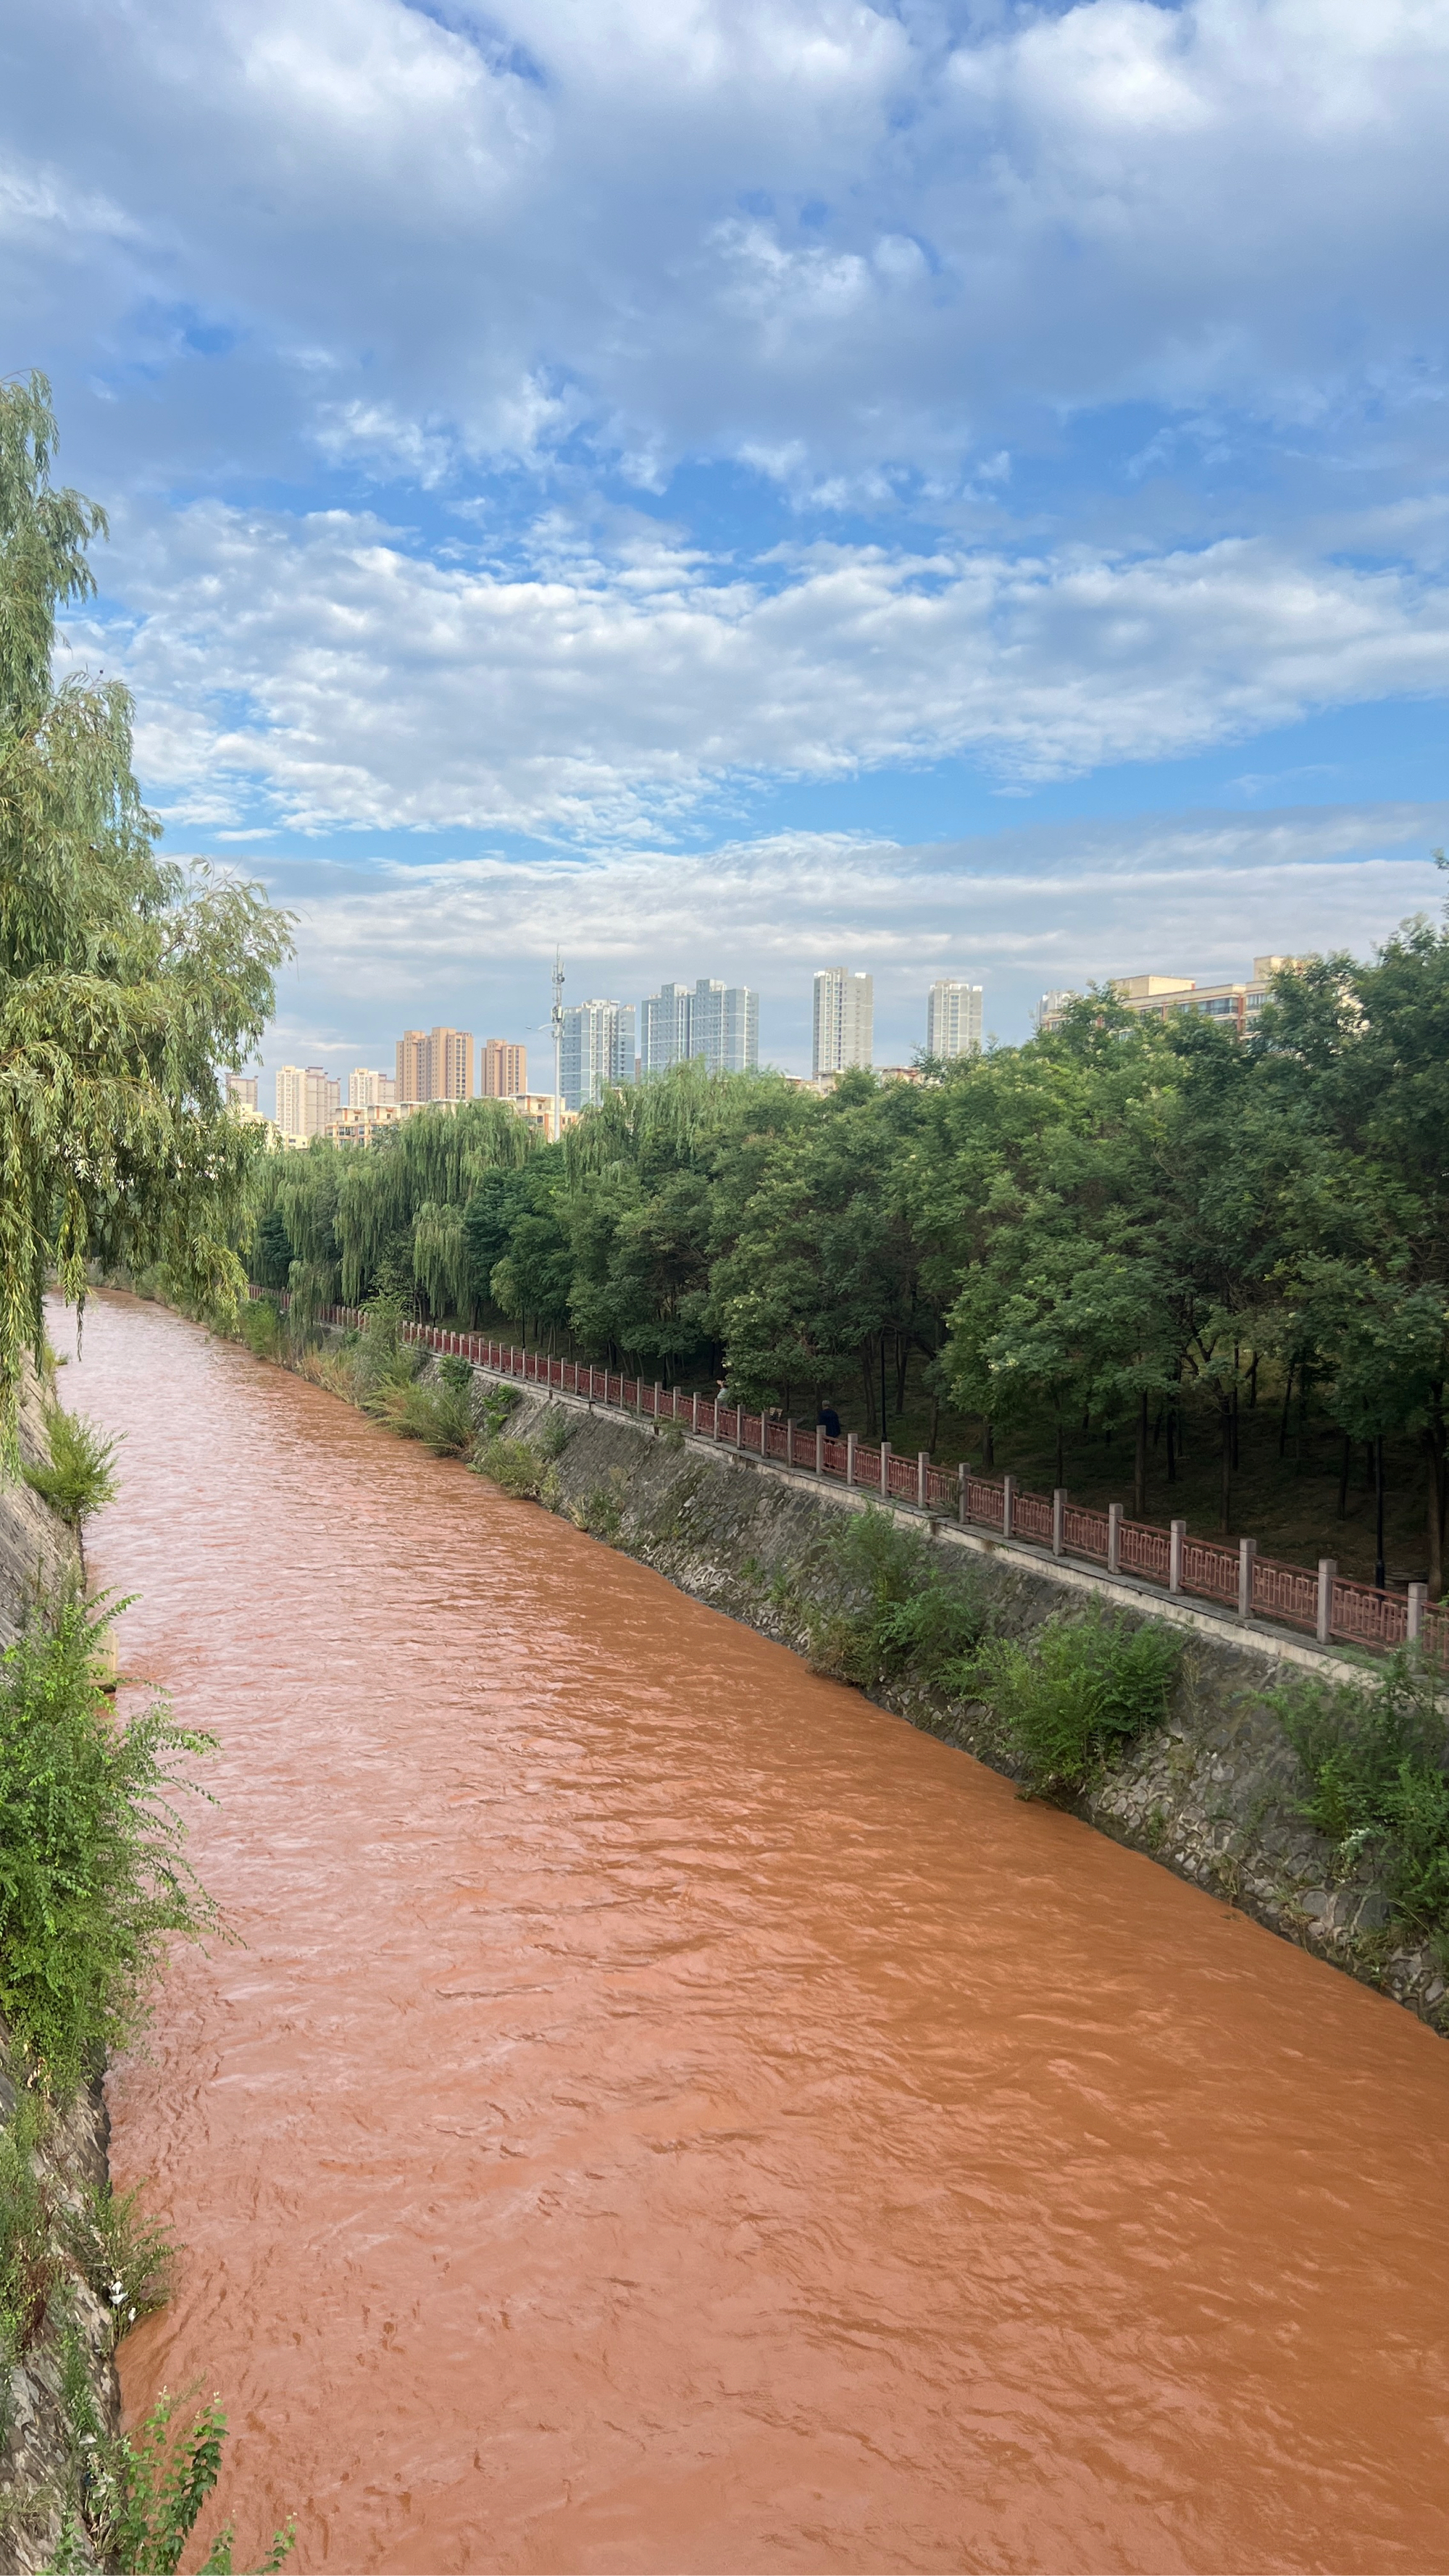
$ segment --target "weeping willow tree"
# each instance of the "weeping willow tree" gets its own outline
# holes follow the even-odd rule
[[[83,1298],[87,1264],[163,1267],[188,1300],[224,1312],[245,1283],[235,1247],[245,1231],[256,1142],[223,1108],[218,1068],[244,1063],[273,1008],[273,970],[290,951],[289,918],[267,907],[259,888],[157,859],[158,825],[143,807],[132,769],[132,700],[119,684],[53,676],[57,611],[95,592],[87,550],[107,529],[102,509],[51,478],[57,430],[46,379],[0,384],[0,1436],[12,1454],[21,1356],[43,1345],[42,1295],[50,1274],[73,1301]]]
[[[573,1188],[614,1167],[681,1169],[697,1162],[721,1141],[752,1130],[768,1132],[797,1125],[803,1113],[800,1093],[782,1077],[772,1073],[710,1072],[698,1058],[675,1066],[659,1079],[609,1090],[565,1132],[566,1169]]]
[[[338,1146],[318,1140],[304,1155],[289,1155],[265,1175],[266,1199],[281,1218],[294,1255],[289,1283],[295,1303],[308,1310],[338,1300],[354,1306],[381,1286],[395,1293],[420,1286],[435,1311],[460,1311],[468,1296],[463,1211],[487,1174],[524,1168],[535,1148],[535,1132],[503,1101],[481,1101],[420,1110],[371,1147]]]

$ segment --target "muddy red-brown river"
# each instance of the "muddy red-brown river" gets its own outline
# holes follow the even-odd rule
[[[221,2392],[234,2428],[220,2499],[248,2552],[292,2513],[302,2571],[1440,2570],[1449,2567],[1449,2049],[1401,2011],[855,1696],[549,1515],[390,1438],[338,1402],[157,1309],[110,1298],[92,1305],[66,1397],[124,1435],[122,1494],[90,1542],[95,1579],[141,1595],[122,1627],[123,1658],[223,1740],[194,1823],[194,1860],[241,1939],[174,1963],[145,2058],[112,2079],[117,2181],[147,2176],[187,2248],[178,2297],[123,2347],[128,2409],[195,2379]]]

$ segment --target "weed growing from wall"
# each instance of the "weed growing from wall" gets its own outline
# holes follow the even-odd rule
[[[472,1462],[475,1472],[499,1486],[507,1493],[519,1498],[541,1499],[546,1479],[545,1465],[533,1449],[521,1440],[500,1437],[486,1440],[478,1449]]]
[[[1298,1756],[1310,1790],[1299,1811],[1335,1845],[1339,1868],[1346,1873],[1369,1855],[1396,1919],[1409,1931],[1449,1946],[1449,1779],[1445,1776],[1446,1721],[1433,1678],[1409,1651],[1399,1652],[1371,1693],[1306,1679],[1266,1694]]]
[[[218,2480],[228,2420],[214,2399],[185,2427],[176,2426],[177,2401],[164,2392],[135,2439],[110,2436],[97,2411],[78,2338],[65,2338],[62,2366],[62,2392],[78,2474],[76,2495],[68,2502],[60,2542],[45,2576],[78,2576],[97,2559],[118,2576],[175,2576],[188,2541]],[[196,2576],[233,2576],[232,2529],[227,2525],[215,2536]],[[279,2531],[255,2576],[273,2576],[291,2552],[294,2530]]]
[[[1182,1641],[1171,1629],[1094,1606],[1083,1619],[1052,1619],[1027,1645],[1002,1638],[986,1639],[976,1657],[958,1671],[959,1686],[993,1711],[1006,1742],[1023,1768],[1026,1791],[1033,1796],[1070,1796],[1080,1791],[1098,1764],[1165,1717],[1182,1654]]]
[[[899,1527],[890,1513],[872,1506],[842,1516],[823,1538],[816,1564],[843,1605],[806,1612],[810,1657],[817,1670],[866,1687],[907,1674],[925,1684],[949,1684],[960,1662],[978,1647],[989,1625],[986,1593],[976,1568],[965,1564],[945,1572],[928,1542],[915,1531]]]
[[[215,1749],[215,1738],[177,1726],[161,1700],[121,1725],[102,1691],[98,1650],[115,1612],[71,1599],[33,1623],[0,1663],[0,2010],[51,2086],[70,2087],[108,2051],[133,2037],[170,1933],[197,1939],[218,1928],[218,1917],[183,1859],[183,1826],[171,1794],[193,1786],[175,1770],[177,1756],[201,1756]]]
[[[26,1480],[74,1531],[113,1499],[119,1486],[114,1462],[117,1444],[87,1419],[55,1403],[45,1406],[44,1419],[50,1456],[49,1464],[25,1464],[22,1471]]]

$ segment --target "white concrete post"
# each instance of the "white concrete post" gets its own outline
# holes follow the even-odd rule
[[[1319,1559],[1318,1569],[1316,1634],[1319,1644],[1326,1646],[1330,1643],[1332,1625],[1333,1589],[1337,1574],[1336,1561],[1328,1558]]]
[[[1115,1503],[1108,1506],[1107,1569],[1110,1576],[1120,1574],[1120,1549],[1123,1507]]]
[[[1003,1476],[1003,1521],[1002,1534],[1005,1539],[1013,1537],[1016,1490],[1015,1478],[1009,1474]]]
[[[851,1431],[847,1436],[846,1485],[853,1488],[856,1483],[856,1455],[858,1443],[858,1435]]]
[[[817,1477],[824,1477],[824,1448],[826,1435],[823,1425],[816,1425],[816,1442],[815,1473]]]
[[[1052,1540],[1052,1553],[1059,1558],[1064,1554],[1064,1525],[1067,1496],[1067,1488],[1055,1488],[1053,1494]]]
[[[889,1474],[891,1447],[889,1442],[883,1440],[880,1446],[880,1483],[879,1488],[882,1498],[888,1499],[890,1493]]]
[[[928,1486],[929,1452],[924,1450],[918,1453],[918,1508],[926,1510],[928,1502]]]
[[[1186,1520],[1176,1519],[1170,1523],[1169,1576],[1168,1588],[1170,1593],[1179,1593],[1182,1587],[1183,1550],[1186,1533]]]
[[[1238,1616],[1245,1621],[1251,1617],[1253,1608],[1254,1574],[1256,1554],[1256,1541],[1250,1538],[1243,1538],[1239,1545]]]
[[[1407,1636],[1409,1642],[1416,1643],[1422,1638],[1424,1613],[1427,1601],[1427,1584],[1422,1582],[1411,1582],[1408,1587]]]
[[[691,1427],[693,1432],[697,1435],[699,1426],[699,1397],[697,1389],[692,1396],[692,1418]]]
[[[660,1382],[655,1380],[653,1392],[653,1409],[656,1428],[661,1410],[661,1397],[662,1391]]]

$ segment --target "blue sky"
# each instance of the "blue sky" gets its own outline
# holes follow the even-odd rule
[[[878,1060],[909,1058],[934,973],[982,981],[989,1028],[1015,1039],[1043,987],[1144,967],[1238,975],[1256,951],[1372,945],[1440,891],[1426,853],[1449,834],[1442,719],[1449,682],[1444,325],[1449,18],[1441,0],[1087,0],[1073,8],[990,1],[534,0],[527,10],[381,0],[48,0],[0,38],[0,234],[7,368],[51,374],[69,475],[111,509],[101,600],[69,626],[69,652],[131,681],[143,778],[175,854],[209,854],[261,876],[301,917],[266,1062],[386,1063],[400,1026],[440,1019],[515,1036],[542,1022],[555,940],[575,999],[713,972],[759,985],[764,1052],[803,1064],[812,968],[838,962],[876,972]]]

